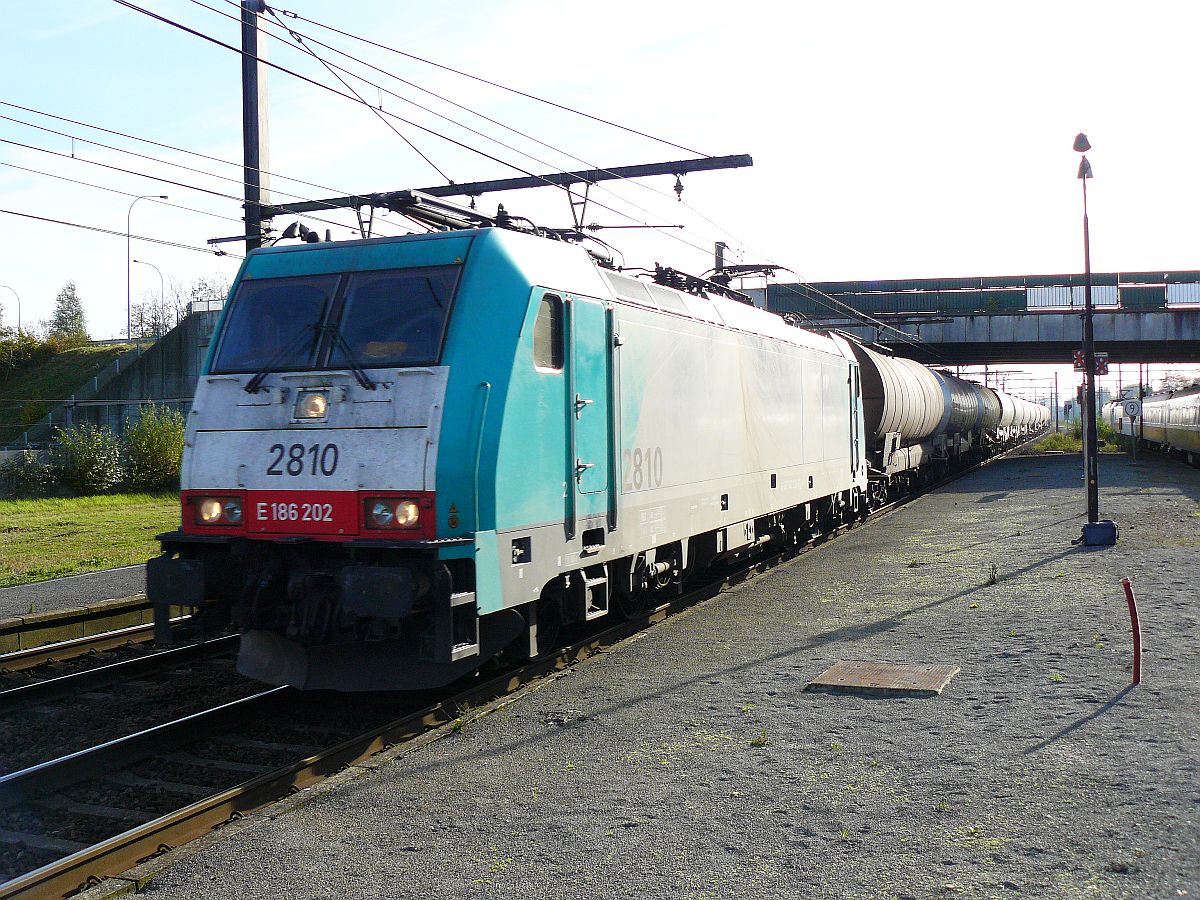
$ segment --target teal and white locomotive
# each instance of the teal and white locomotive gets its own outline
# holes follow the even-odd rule
[[[197,606],[206,614],[230,614],[243,632],[239,669],[270,683],[352,690],[420,687],[452,681],[505,648],[530,657],[551,646],[560,626],[644,608],[700,571],[773,542],[798,541],[864,513],[868,481],[858,365],[846,339],[806,332],[709,284],[701,291],[671,272],[675,286],[638,280],[601,265],[580,245],[495,227],[400,237],[267,248],[248,254],[225,306],[188,419],[182,477],[182,528],[160,537],[163,554],[148,565],[148,593],[163,621],[170,603]]]

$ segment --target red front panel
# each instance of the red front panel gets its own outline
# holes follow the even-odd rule
[[[356,535],[360,532],[360,496],[357,492],[339,491],[317,491],[313,490],[283,491],[247,491],[244,510],[247,534]]]
[[[268,491],[252,490],[246,491],[192,490],[182,492],[182,524],[184,533],[260,537],[297,535],[332,541],[361,537],[403,540],[431,539],[436,536],[436,514],[433,494],[429,492],[290,490]],[[419,504],[421,510],[420,521],[414,527],[400,528],[366,527],[365,508],[373,498],[410,499]],[[204,525],[198,520],[196,503],[210,497],[241,500],[243,513],[243,523]]]

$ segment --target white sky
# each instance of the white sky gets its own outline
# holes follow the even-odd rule
[[[1195,41],[1200,29],[1200,4],[1189,2],[830,3],[826,2],[609,2],[597,5],[525,0],[439,4],[377,0],[283,0],[280,7],[711,154],[750,153],[753,169],[689,175],[680,205],[666,177],[592,194],[634,218],[594,208],[588,219],[607,225],[643,221],[686,225],[682,232],[607,232],[630,265],[666,264],[697,273],[709,267],[715,239],[740,247],[742,260],[783,263],[810,280],[1056,273],[1082,270],[1081,207],[1072,137],[1087,131],[1096,178],[1089,185],[1094,270],[1196,269],[1198,181],[1190,169],[1200,125],[1194,109]],[[237,162],[241,158],[238,56],[105,0],[2,0],[5,27],[0,32],[0,99]],[[93,337],[116,337],[125,327],[125,227],[130,198],[0,165],[0,208],[89,224],[121,232],[117,238],[0,214],[0,282],[20,293],[23,323],[49,318],[57,290],[69,279],[77,281]],[[371,78],[539,157],[536,163],[386,96],[383,107],[534,172],[677,159],[688,154],[299,24],[298,28],[565,151],[576,159],[531,143],[374,73]],[[272,186],[307,198],[437,184],[443,180],[367,110],[274,71],[270,76],[271,170],[333,190],[275,180]],[[139,194],[168,194],[172,202],[237,220],[239,203],[70,159],[71,140],[0,119],[0,138],[66,153],[66,159],[0,142],[0,161]],[[238,196],[241,171],[1,107],[1,114],[234,177],[224,182],[76,142],[74,155]],[[176,210],[144,199],[133,210],[133,232],[202,248],[207,238],[241,233],[238,222]],[[515,175],[511,169],[394,122],[456,182]],[[236,261],[134,241],[133,253],[177,280],[235,271]],[[239,41],[236,24],[187,0],[144,0],[143,5],[231,44]],[[564,195],[544,190],[483,198],[547,225],[570,224]],[[297,51],[272,41],[269,58],[329,84],[332,78]],[[133,266],[133,298],[158,292],[158,276],[147,266]],[[0,289],[5,324],[15,324],[13,294]],[[227,0],[205,1],[232,12]]]

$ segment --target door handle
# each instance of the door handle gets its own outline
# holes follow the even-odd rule
[[[583,409],[595,402],[593,399],[586,399],[577,394],[576,395],[574,405],[574,409],[576,418],[580,417]]]
[[[575,475],[577,483],[581,482],[582,476],[587,470],[595,467],[595,464],[585,463],[577,458],[575,466]]]

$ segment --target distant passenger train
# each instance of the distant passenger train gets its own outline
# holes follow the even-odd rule
[[[552,648],[560,626],[643,609],[716,564],[772,547],[800,544],[858,517],[927,476],[1011,445],[1046,426],[1047,409],[832,335],[804,331],[712,284],[663,271],[656,284],[627,276],[595,260],[582,246],[492,226],[405,237],[267,248],[247,255],[213,339],[187,424],[180,530],[160,536],[163,555],[149,562],[147,591],[161,625],[171,604],[195,605],[206,614],[229,615],[243,632],[239,669],[258,680],[306,688],[401,689],[449,683],[504,649],[528,657]]]
[[[1104,415],[1114,429],[1128,440],[1135,436],[1152,448],[1170,452],[1180,452],[1192,463],[1200,462],[1200,386],[1183,390],[1147,396],[1142,400],[1141,419],[1131,418],[1125,408],[1125,401],[1116,401],[1106,405]]]

